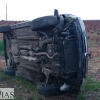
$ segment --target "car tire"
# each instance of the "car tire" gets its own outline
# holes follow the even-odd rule
[[[8,59],[7,55],[6,44],[6,40],[4,35],[3,33],[3,37],[4,49],[4,53],[6,64],[7,66],[7,57]]]
[[[0,33],[10,33],[11,31],[11,27],[9,26],[0,26]]]
[[[10,75],[12,76],[15,75],[15,67],[16,65],[15,65],[15,62],[14,62],[13,55],[12,55],[12,52],[9,52],[9,55],[8,55],[8,52],[9,50],[8,50],[8,47],[9,45],[7,44],[8,41],[6,40],[7,39],[5,36],[6,34],[3,34],[3,42],[4,42],[4,54],[5,54],[5,62],[6,62],[6,66],[8,67],[4,70],[4,72],[6,75]],[[11,50],[10,51],[11,51]]]
[[[44,86],[44,85],[39,83],[38,85],[37,83],[37,90],[40,95],[49,96],[51,96],[61,94],[60,87],[61,86],[54,85]]]
[[[15,70],[11,69],[5,69],[4,72],[5,75],[15,76]]]
[[[44,16],[46,17],[42,17],[32,20],[31,24],[31,28],[33,32],[34,31],[38,29],[46,27],[53,26],[57,25],[57,17],[55,16]]]

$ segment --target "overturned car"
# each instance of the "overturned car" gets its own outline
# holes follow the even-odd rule
[[[7,67],[4,71],[5,74],[10,75],[15,75],[19,77],[23,78],[35,84],[36,84],[38,92],[42,95],[46,96],[55,95],[62,93],[64,91],[71,93],[69,92],[79,92],[82,84],[83,82],[83,78],[86,78],[87,72],[88,61],[87,57],[88,55],[87,44],[85,27],[82,20],[78,17],[69,14],[65,14],[59,15],[55,14],[54,16],[46,16],[35,19],[31,21],[21,23],[10,26],[1,26],[0,29],[0,33],[3,33],[5,57]]]

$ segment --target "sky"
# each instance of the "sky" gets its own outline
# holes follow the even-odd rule
[[[54,11],[54,9],[58,9],[60,14],[72,14],[77,16],[84,20],[100,20],[100,0],[0,0],[0,20],[6,20],[6,2],[7,4],[7,20],[32,20],[34,19],[42,16],[53,15]]]

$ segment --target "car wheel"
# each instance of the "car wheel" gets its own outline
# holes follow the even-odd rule
[[[11,44],[10,39],[5,35],[7,34],[3,34],[4,47],[5,59],[7,68],[4,70],[4,73],[7,75],[11,75],[11,76],[15,75],[15,65],[13,55],[11,51],[11,46],[10,48]],[[10,37],[10,36],[9,35],[9,37]]]
[[[59,84],[58,86],[56,85],[52,85],[48,86],[50,85],[46,86],[44,84],[40,83],[38,83],[37,86],[38,93],[41,95],[47,96],[51,96],[61,94],[60,88]]]
[[[46,17],[41,17],[33,20],[31,23],[31,27],[32,31],[42,28],[46,27],[53,26],[57,25],[57,17],[55,16],[44,16]]]
[[[15,70],[9,69],[5,69],[4,72],[5,75],[15,76]]]
[[[11,31],[11,27],[9,26],[0,26],[0,33],[10,33]]]

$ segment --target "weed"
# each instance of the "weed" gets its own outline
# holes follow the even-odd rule
[[[85,90],[88,91],[99,91],[100,89],[100,82],[95,81],[92,77],[88,77],[86,81]]]
[[[77,99],[80,100],[85,100],[86,99],[86,95],[84,94],[78,94]]]

